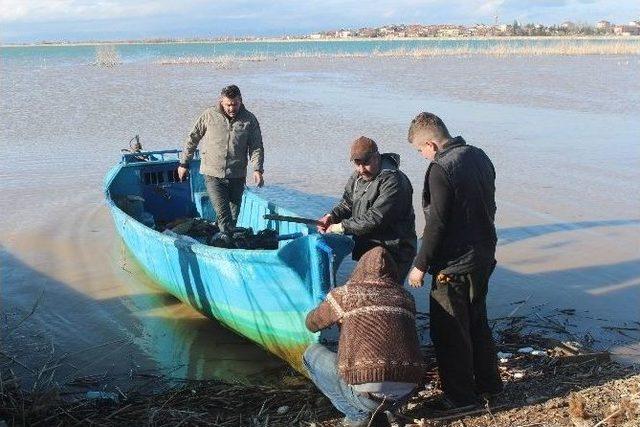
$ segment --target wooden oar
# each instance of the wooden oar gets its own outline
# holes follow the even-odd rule
[[[286,216],[274,214],[265,214],[263,219],[278,221],[296,223],[300,223],[310,225],[319,225],[319,220],[300,217]]]

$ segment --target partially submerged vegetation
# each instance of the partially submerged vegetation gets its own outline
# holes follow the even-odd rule
[[[266,54],[248,55],[196,56],[164,57],[153,62],[159,65],[212,65],[220,69],[234,68],[243,62],[258,62],[281,59],[308,58],[314,59],[329,58],[412,58],[485,56],[490,57],[527,57],[550,56],[579,56],[602,55],[623,56],[640,55],[640,43],[633,41],[621,41],[617,40],[608,42],[579,41],[561,41],[550,43],[525,43],[521,44],[501,43],[483,46],[478,46],[471,44],[465,44],[458,47],[435,47],[403,48],[391,50],[377,50],[369,53],[361,52],[348,53],[344,52],[327,53],[321,52],[307,52],[301,51],[270,56]]]
[[[93,65],[101,67],[109,68],[114,67],[118,65],[122,62],[115,45],[96,45],[95,61]]]
[[[579,42],[571,42],[561,41],[556,43],[534,44],[526,43],[519,45],[499,43],[499,44],[477,47],[466,45],[454,49],[442,48],[426,48],[404,49],[382,52],[376,52],[373,56],[410,57],[465,56],[491,56],[496,57],[519,56],[575,56],[598,55],[640,55],[640,43],[618,41],[606,43],[591,42],[587,41]]]
[[[212,65],[216,68],[221,69],[229,69],[237,67],[239,62],[256,62],[265,61],[269,58],[264,55],[242,56],[232,56],[225,55],[212,57],[200,56],[189,56],[169,57],[165,57],[155,60],[154,63],[160,65]]]

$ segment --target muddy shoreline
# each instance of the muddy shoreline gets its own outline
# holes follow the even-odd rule
[[[186,425],[219,426],[334,426],[340,421],[340,414],[306,377],[288,367],[263,372],[250,383],[215,380],[196,380],[177,376],[174,371],[132,370],[126,375],[106,371],[82,375],[80,369],[66,377],[66,382],[58,380],[55,371],[64,364],[52,355],[39,369],[30,369],[0,350],[0,420],[10,425],[146,425],[161,426]],[[438,426],[461,425],[469,426],[560,425],[591,427],[608,417],[617,421],[610,425],[637,426],[640,419],[640,365],[624,365],[612,360],[609,353],[592,349],[588,341],[578,342],[566,327],[574,313],[568,309],[563,319],[542,319],[514,314],[489,321],[497,343],[500,373],[506,388],[503,393],[465,413],[440,413],[429,410],[429,403],[441,397],[440,383],[432,345],[422,346],[422,353],[428,365],[420,388],[409,402],[395,414],[396,421],[418,426]],[[386,416],[378,416],[372,425],[387,426]],[[33,376],[28,381],[16,374],[26,370]],[[428,328],[428,313],[418,316],[427,321],[421,332]],[[630,333],[640,330],[639,328],[626,328]]]
[[[29,388],[22,387],[11,363],[4,354],[0,354],[3,368],[0,372],[0,420],[9,425],[140,425],[163,426],[191,425],[206,426],[336,426],[341,416],[307,378],[289,369],[279,372],[269,385],[231,383],[215,380],[191,380],[150,372],[137,372],[128,379],[134,384],[126,390],[113,385],[106,387],[108,376],[100,374],[76,378],[64,387],[59,386],[50,374],[56,367],[46,365],[40,368],[36,382]],[[440,396],[439,381],[431,347],[424,347],[423,351],[431,366],[425,374],[425,385],[397,415],[395,419],[416,426],[470,426],[559,425],[591,427],[604,420],[610,420],[608,425],[637,426],[640,419],[640,366],[623,366],[608,359],[608,354],[584,350],[583,357],[558,353],[557,349],[543,347],[550,339],[539,334],[520,335],[518,325],[523,320],[515,319],[499,332],[498,348],[502,355],[500,370],[506,387],[503,394],[463,414],[433,412],[428,409],[429,403]],[[515,350],[525,344],[543,349],[544,355]],[[378,417],[372,425],[387,426],[386,417]]]

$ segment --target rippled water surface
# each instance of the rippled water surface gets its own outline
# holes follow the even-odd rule
[[[257,62],[231,62],[223,70],[211,65],[159,65],[141,59],[108,69],[52,58],[46,61],[3,61],[0,76],[0,190],[2,355],[18,369],[35,370],[48,360],[66,355],[58,374],[61,379],[106,372],[112,375],[159,370],[183,377],[258,381],[283,365],[258,348],[208,320],[161,291],[141,273],[117,237],[101,195],[102,179],[132,135],[139,134],[146,149],[178,148],[201,110],[214,103],[218,89],[232,82],[241,87],[246,105],[261,121],[266,151],[266,195],[306,216],[322,215],[341,193],[351,168],[347,159],[348,143],[363,133],[379,141],[382,150],[400,153],[403,167],[414,184],[419,233],[424,222],[420,212],[420,194],[426,164],[405,141],[408,123],[417,112],[425,110],[440,114],[452,132],[483,148],[495,161],[498,177],[500,248],[488,306],[493,317],[513,312],[513,302],[527,300],[518,313],[548,316],[568,307],[578,310],[571,327],[576,336],[592,335],[600,346],[638,357],[638,334],[620,335],[602,326],[631,326],[639,320],[640,132],[640,60],[636,57],[587,56],[583,57],[442,58],[412,59],[374,58],[273,59]],[[421,310],[426,310],[426,289],[415,292]],[[353,264],[346,262],[339,276],[344,280]]]

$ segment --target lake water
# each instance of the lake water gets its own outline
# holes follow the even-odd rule
[[[214,103],[220,87],[234,82],[242,88],[245,103],[261,122],[266,152],[264,192],[303,215],[322,215],[340,195],[350,171],[347,155],[350,142],[362,133],[378,141],[382,150],[401,154],[403,171],[412,179],[419,234],[424,223],[419,207],[425,163],[406,142],[407,125],[418,111],[431,111],[441,116],[453,133],[484,149],[493,158],[497,171],[499,262],[490,290],[489,308],[492,318],[514,313],[561,321],[578,338],[593,337],[595,347],[609,348],[619,356],[639,360],[640,283],[640,56],[519,57],[345,58],[297,58],[269,56],[262,61],[232,61],[220,69],[214,65],[156,65],[159,57],[210,53],[197,45],[138,45],[117,47],[124,63],[114,68],[92,67],[95,47],[48,47],[2,48],[0,83],[0,212],[0,292],[2,327],[0,363],[27,377],[49,362],[61,384],[79,376],[101,374],[114,378],[158,371],[181,377],[257,381],[283,368],[279,361],[159,290],[137,267],[117,237],[101,195],[103,177],[132,136],[139,134],[146,149],[179,148],[201,110]],[[414,292],[421,310],[426,312],[426,288]],[[215,49],[245,49],[250,56],[254,45],[224,44]],[[354,264],[345,263],[339,274],[343,281]],[[263,49],[284,49],[285,44],[273,43]],[[568,320],[560,310],[576,309]]]

